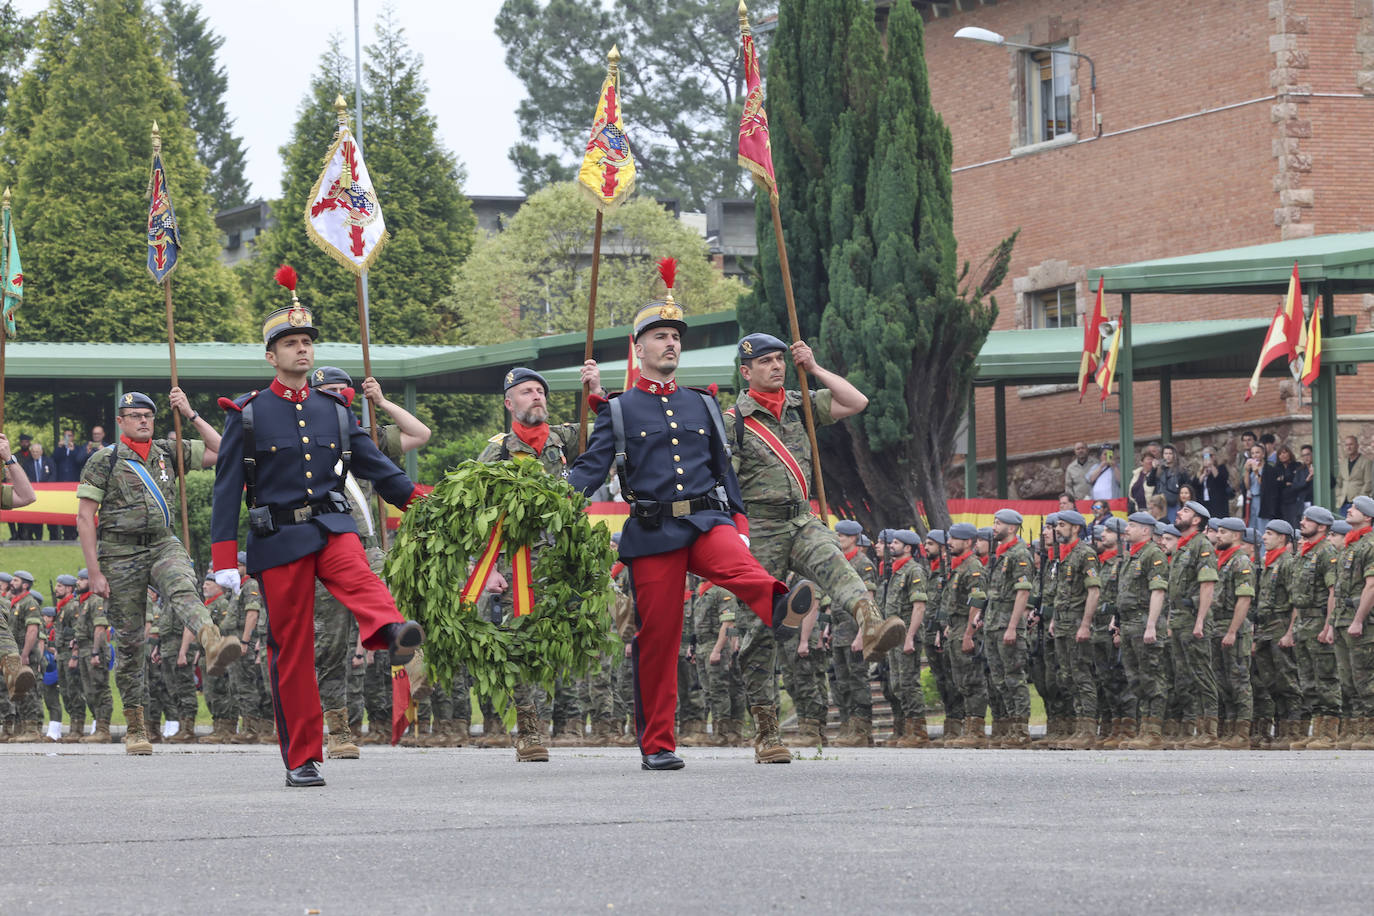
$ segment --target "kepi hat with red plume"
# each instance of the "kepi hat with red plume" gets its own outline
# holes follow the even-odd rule
[[[663,296],[650,302],[636,314],[633,324],[635,339],[646,331],[659,326],[674,326],[681,334],[685,334],[687,329],[682,309],[674,302],[673,290],[675,285],[677,260],[668,256],[658,262],[659,273],[666,290]]]
[[[319,331],[313,324],[313,317],[310,311],[301,304],[296,294],[297,278],[296,270],[289,265],[283,264],[275,272],[274,277],[279,284],[291,292],[291,305],[273,311],[266,317],[263,328],[265,347],[270,348],[275,340],[288,334],[305,333],[310,335],[312,339],[318,339]]]

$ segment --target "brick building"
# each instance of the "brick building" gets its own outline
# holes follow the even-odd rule
[[[926,19],[926,49],[934,103],[953,134],[955,227],[961,258],[975,263],[1017,227],[1021,230],[1007,282],[998,291],[998,330],[1080,324],[1093,302],[1085,277],[1092,267],[1303,237],[1374,229],[1374,183],[1367,178],[1374,141],[1374,0],[961,0],[957,3],[917,2]],[[1244,380],[1173,381],[1174,438],[1183,445],[1228,442],[1231,431],[1249,425],[1302,439],[1310,435],[1310,415],[1291,384],[1266,378],[1254,400],[1243,402]],[[1116,437],[1117,416],[1054,385],[1008,392],[1008,452],[1043,465],[1046,452],[1066,448],[1073,440],[1110,441]],[[1132,303],[1136,323],[1272,315],[1274,296],[1137,296]],[[1353,376],[1338,379],[1341,430],[1374,430],[1374,395]],[[1003,34],[1009,42],[1065,48],[1091,56],[1097,72],[1094,94],[1087,60],[956,40],[956,30],[975,25]],[[1148,382],[1135,386],[1135,431],[1140,443],[1158,436],[1159,386]],[[1374,296],[1336,298],[1336,313],[1356,316],[1356,330],[1369,330]],[[992,424],[978,424],[978,455],[993,455]],[[993,393],[979,391],[979,415],[991,416]],[[1108,296],[1109,315],[1119,306]]]

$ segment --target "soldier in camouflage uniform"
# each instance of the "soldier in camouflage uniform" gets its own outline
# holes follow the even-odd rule
[[[1134,704],[1120,659],[1119,632],[1116,615],[1119,570],[1122,560],[1120,548],[1126,525],[1124,520],[1114,516],[1107,519],[1099,536],[1099,575],[1102,599],[1092,627],[1093,667],[1099,693],[1099,717],[1103,723],[1102,736],[1097,746],[1102,749],[1116,749],[1122,741],[1136,738]]]
[[[696,639],[693,618],[698,588],[702,589],[702,595],[709,585],[693,575],[688,575],[683,597],[684,609],[682,631],[678,656],[678,695],[677,726],[678,744],[682,746],[700,746],[706,743],[706,682],[697,683],[696,657]]]
[[[1291,548],[1293,529],[1286,521],[1276,519],[1270,522],[1263,534],[1264,559],[1258,570],[1259,582],[1255,619],[1254,664],[1256,731],[1260,738],[1260,748],[1268,750],[1288,750],[1290,741],[1297,739],[1301,713],[1301,700],[1296,663],[1292,650],[1294,644],[1296,621],[1293,598],[1301,589],[1302,562]],[[1271,738],[1269,729],[1272,724],[1274,732]]]
[[[994,516],[993,536],[996,544],[988,577],[988,604],[980,624],[984,634],[984,649],[989,667],[989,680],[997,685],[997,693],[1004,698],[1005,716],[1000,728],[994,721],[994,735],[999,746],[1005,748],[1024,748],[1030,745],[1029,725],[1030,703],[1027,675],[1028,637],[1027,633],[1028,607],[1033,585],[1034,568],[1030,550],[1018,535],[1024,520],[1021,514],[1009,508],[1002,508]]]
[[[83,688],[76,637],[76,625],[80,602],[74,597],[78,579],[70,574],[60,574],[54,584],[54,625],[57,636],[55,649],[59,670],[62,705],[67,709],[71,727],[61,743],[78,743],[84,732],[87,704]]]
[[[923,547],[930,573],[927,584],[927,613],[922,635],[925,653],[945,715],[941,737],[931,741],[932,746],[943,746],[945,740],[961,736],[964,716],[963,698],[955,683],[942,628],[938,621],[938,611],[943,602],[943,590],[947,576],[945,551],[946,533],[943,529],[931,529],[927,534]]]
[[[1182,741],[1188,749],[1205,749],[1218,747],[1219,688],[1214,671],[1213,644],[1207,631],[1218,573],[1216,552],[1210,540],[1202,534],[1211,515],[1200,503],[1191,500],[1178,509],[1174,524],[1180,532],[1178,546],[1169,567],[1169,651],[1174,667],[1174,691],[1181,699],[1175,704],[1183,718],[1179,722],[1170,721],[1164,739]],[[1196,730],[1196,737],[1188,738],[1189,730]]]
[[[1336,746],[1340,749],[1374,750],[1374,627],[1365,626],[1374,602],[1374,499],[1364,495],[1355,498],[1347,512],[1347,521],[1353,530],[1346,536],[1346,546],[1340,561],[1341,570],[1337,585],[1335,614],[1333,622],[1338,668],[1342,682],[1349,687],[1351,696],[1350,720]]]
[[[107,599],[107,615],[115,629],[120,647],[116,677],[128,725],[125,752],[139,755],[152,753],[142,714],[146,698],[142,645],[145,589],[152,584],[164,595],[173,617],[195,634],[205,651],[207,671],[220,674],[243,653],[237,637],[221,635],[201,602],[188,554],[173,532],[171,505],[177,500],[175,449],[180,448],[185,467],[214,467],[221,438],[217,431],[191,408],[180,388],[171,391],[171,406],[190,419],[204,441],[185,441],[177,445],[165,439],[153,440],[155,406],[151,398],[136,392],[126,392],[116,406],[121,441],[92,454],[85,464],[78,490],[77,526],[93,592]]]
[[[950,577],[945,586],[939,620],[944,632],[954,678],[964,698],[965,716],[962,736],[945,742],[944,747],[979,748],[988,746],[984,728],[989,699],[982,656],[982,635],[975,632],[974,621],[987,605],[987,579],[984,568],[974,555],[973,542],[978,533],[975,525],[960,522],[953,525],[946,531],[950,555]]]
[[[1341,697],[1334,647],[1323,637],[1335,605],[1334,592],[1339,570],[1339,550],[1327,538],[1335,519],[1331,512],[1320,506],[1311,506],[1304,512],[1300,526],[1301,541],[1296,558],[1299,569],[1297,584],[1290,593],[1294,617],[1294,653],[1303,700],[1301,721],[1296,729],[1298,737],[1289,740],[1291,750],[1332,750],[1338,738]]]
[[[884,620],[867,586],[843,555],[833,532],[811,512],[809,491],[813,473],[810,443],[800,409],[802,394],[785,388],[788,351],[798,370],[809,372],[820,387],[811,392],[812,417],[818,426],[837,422],[864,410],[868,399],[847,380],[818,366],[812,351],[802,340],[790,346],[768,334],[750,334],[739,341],[740,372],[749,387],[726,414],[726,424],[749,525],[750,550],[768,573],[782,580],[789,570],[814,581],[837,609],[831,618],[843,611],[858,622],[865,661],[876,659],[901,644],[904,629],[899,621]],[[776,722],[776,708],[769,712],[770,695],[763,673],[775,645],[771,630],[759,620],[747,621],[740,659],[750,705],[757,721]],[[791,758],[769,729],[760,725],[760,755],[779,762]]]
[[[835,685],[842,718],[840,731],[833,744],[842,747],[865,747],[871,745],[872,725],[872,700],[868,677],[868,664],[863,658],[857,622],[847,613],[831,613],[831,655],[835,673]],[[851,520],[840,520],[835,527],[837,541],[845,557],[868,589],[870,596],[877,596],[877,570],[874,563],[858,544],[864,531],[859,523]],[[825,601],[831,603],[828,594]]]
[[[1241,546],[1246,527],[1242,519],[1230,517],[1221,520],[1217,546],[1218,580],[1209,636],[1213,642],[1213,655],[1224,721],[1219,730],[1222,749],[1245,750],[1250,748],[1250,729],[1254,706],[1250,676],[1253,636],[1248,614],[1256,593],[1253,563]]]
[[[276,744],[276,724],[262,661],[266,630],[265,607],[259,580],[246,574],[246,552],[239,552],[240,588],[234,606],[233,627],[249,650],[230,668],[234,703],[241,721],[241,728],[228,739],[235,744]]]
[[[890,688],[900,707],[902,718],[901,735],[892,746],[912,748],[927,747],[930,743],[926,722],[923,691],[920,678],[921,656],[925,641],[918,635],[924,631],[929,599],[929,573],[924,564],[924,553],[920,536],[910,529],[894,529],[886,551],[891,563],[891,575],[885,595],[884,617],[901,621],[905,632],[903,644],[888,653]]]
[[[713,732],[707,743],[711,746],[740,746],[743,742],[743,721],[745,706],[743,684],[735,658],[738,639],[730,637],[735,624],[735,596],[726,589],[708,583],[709,587],[697,602],[695,623],[698,657],[708,669],[706,702],[713,721]]]
[[[1073,732],[1055,746],[1061,749],[1087,749],[1093,744],[1097,715],[1097,689],[1092,673],[1091,628],[1100,593],[1100,583],[1096,553],[1080,536],[1086,521],[1076,510],[1060,510],[1056,533],[1061,545],[1054,615],[1050,618],[1049,631],[1054,640],[1059,694],[1070,698],[1074,720]]]
[[[238,715],[230,672],[212,676],[203,676],[203,687],[206,704],[212,718],[212,729],[210,734],[199,737],[198,742],[208,744],[227,743],[234,733]],[[233,632],[236,621],[234,610],[234,597],[214,581],[213,570],[206,574],[203,586],[206,607],[210,612],[212,621],[224,632]]]
[[[778,664],[782,674],[783,687],[793,702],[798,724],[798,733],[781,740],[785,746],[817,748],[824,743],[824,730],[828,714],[828,690],[825,678],[825,665],[829,655],[822,647],[822,635],[828,624],[822,617],[818,590],[815,604],[796,631],[775,634]],[[789,583],[796,576],[789,576]]]
[[[26,571],[20,570],[15,572],[9,585],[9,625],[11,638],[19,648],[20,664],[29,670],[35,685],[42,684],[42,668],[44,648],[42,610],[41,603],[31,590],[33,576]],[[31,690],[15,698],[16,732],[10,741],[28,743],[42,740],[43,714],[39,690]]]
[[[0,613],[0,671],[4,676],[6,690],[0,697],[0,711],[8,721],[12,711],[11,701],[20,699],[37,686],[37,679],[31,667],[21,661],[21,641],[15,640],[6,615]],[[18,508],[31,504],[37,498],[33,488],[17,459],[12,454],[8,438],[0,432],[0,479],[6,481],[0,487],[0,510]],[[5,741],[9,735],[0,735],[0,743]]]
[[[1028,624],[1030,679],[1044,702],[1047,719],[1044,735],[1032,742],[1032,747],[1039,749],[1047,748],[1070,735],[1072,721],[1062,715],[1062,703],[1057,681],[1057,670],[1053,641],[1048,632],[1048,617],[1052,616],[1057,594],[1057,581],[1060,553],[1055,531],[1059,516],[1056,511],[1043,519],[1042,536],[1036,555],[1039,563],[1030,603],[1032,610]]]
[[[631,644],[635,631],[634,599],[629,566],[618,559],[612,566],[611,575],[612,586],[615,593],[615,626],[624,648],[613,669],[614,679],[612,690],[612,718],[615,729],[610,742],[615,746],[634,747],[638,742],[634,729],[634,698],[632,668],[630,661]],[[620,535],[617,531],[612,537],[613,546],[618,547]]]
[[[156,605],[156,618],[159,635],[155,663],[160,665],[163,683],[171,702],[162,711],[166,718],[180,723],[176,734],[167,739],[169,743],[186,743],[195,741],[195,722],[198,709],[198,698],[194,674],[196,665],[194,639],[194,634],[180,624],[167,601],[159,600]]]
[[[1162,549],[1153,542],[1155,519],[1146,512],[1136,512],[1129,517],[1126,532],[1128,550],[1118,564],[1117,618],[1119,622],[1123,663],[1132,693],[1137,697],[1140,720],[1138,738],[1120,742],[1121,749],[1160,750],[1164,745],[1162,733],[1167,687],[1163,679],[1166,645],[1158,630],[1168,591],[1167,559]]]
[[[351,729],[348,709],[347,678],[352,666],[350,657],[358,642],[357,620],[317,579],[315,601],[315,667],[327,732],[326,756],[331,759],[357,759],[360,753]],[[370,377],[363,381],[363,395],[371,405],[374,417],[378,410],[385,410],[397,422],[378,428],[378,447],[385,456],[399,466],[407,452],[417,449],[428,441],[431,430],[410,413],[387,399],[377,381]],[[350,471],[344,483],[351,505],[351,510],[369,566],[379,577],[385,556],[382,546],[382,531],[386,517],[375,518],[376,504],[371,483],[354,477]],[[343,370],[331,365],[313,369],[309,377],[310,387],[347,396],[353,385],[351,377]],[[447,719],[440,728],[446,733],[454,729]],[[378,737],[389,732],[389,728],[373,733]],[[373,680],[381,681],[380,670]]]
[[[80,743],[107,743],[111,742],[110,723],[112,712],[112,694],[110,686],[109,622],[104,613],[104,599],[91,593],[87,569],[78,571],[76,593],[78,604],[75,633],[84,696],[95,720],[95,729],[92,734],[80,738]]]

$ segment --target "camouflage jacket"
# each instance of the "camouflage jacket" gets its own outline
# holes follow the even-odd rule
[[[1260,638],[1276,640],[1282,637],[1286,631],[1291,618],[1293,605],[1292,596],[1299,587],[1302,574],[1302,563],[1288,544],[1281,552],[1270,550],[1258,571],[1259,587],[1254,617]]]
[[[1367,527],[1347,536],[1347,544],[1341,555],[1339,564],[1340,570],[1336,586],[1336,604],[1332,625],[1338,627],[1348,626],[1354,620],[1366,579],[1374,575],[1374,531]],[[1358,534],[1358,539],[1351,539]]]
[[[1218,564],[1215,550],[1204,534],[1196,529],[1179,540],[1179,545],[1169,563],[1169,595],[1167,607],[1171,626],[1192,631],[1196,617],[1201,583],[1218,581]]]
[[[939,617],[941,624],[957,622],[962,626],[970,614],[970,601],[986,598],[986,570],[971,552],[951,559],[951,572],[943,593]]]
[[[1167,561],[1163,549],[1148,539],[1135,546],[1119,559],[1118,570],[1116,610],[1121,631],[1137,635],[1145,631],[1148,621],[1151,594],[1156,591],[1168,592]],[[1161,637],[1164,632],[1164,624],[1161,618],[1156,631]]]
[[[31,591],[25,591],[23,595],[10,600],[9,616],[11,631],[21,652],[24,645],[26,629],[30,626],[38,627],[41,640],[44,627],[41,612],[41,606],[38,600]]]
[[[1088,543],[1080,539],[1060,549],[1068,554],[1059,562],[1054,609],[1054,618],[1058,620],[1055,634],[1060,637],[1072,635],[1082,621],[1090,588],[1098,588],[1100,597],[1100,580],[1097,556]]]
[[[100,627],[109,628],[110,625],[105,613],[105,599],[88,591],[78,596],[78,611],[76,625],[76,635],[79,651],[84,655],[90,655],[95,649],[95,628]]]
[[[221,628],[225,633],[242,636],[242,629],[248,611],[258,611],[257,625],[253,634],[254,639],[265,636],[267,624],[267,614],[261,591],[261,587],[256,578],[250,576],[243,579],[240,592],[232,601],[232,608],[225,618],[228,629],[221,623]]]
[[[370,481],[354,477],[351,471],[343,486],[352,506],[351,514],[365,548],[372,548],[380,544],[380,526],[385,524],[385,517],[378,523],[374,519],[377,508],[374,488]],[[404,460],[399,427],[395,425],[386,425],[379,429],[378,447],[384,455],[399,467]]]
[[[569,466],[568,453],[576,449],[578,434],[578,424],[549,425],[549,435],[540,454],[536,456],[547,472],[560,478],[566,478]],[[533,450],[511,430],[491,437],[477,460],[482,463],[493,463],[504,459],[535,456]]]
[[[93,453],[85,463],[76,493],[77,497],[93,500],[99,505],[98,535],[115,534],[140,535],[164,533],[173,536],[172,520],[179,498],[176,488],[176,460],[173,442],[165,439],[154,439],[151,444],[146,462],[122,441]],[[204,443],[197,439],[182,443],[184,464],[187,469],[200,468],[205,450]],[[140,475],[135,471],[134,464],[143,467],[159,491],[168,510],[166,515]],[[114,545],[108,544],[102,536],[100,546],[103,551]],[[111,465],[112,448],[117,458],[112,470]],[[140,551],[140,547],[126,545],[125,550]]]
[[[876,565],[865,550],[856,546],[844,555],[850,565],[858,574],[869,592],[869,596],[875,600],[878,586]],[[842,640],[847,646],[858,633],[857,623],[851,615],[842,611],[837,613],[830,609],[832,636],[836,644]],[[822,613],[826,613],[832,603],[829,595],[823,595],[822,600]]]
[[[886,595],[886,606],[882,609],[884,617],[897,617],[909,624],[911,620],[913,604],[917,602],[928,603],[927,583],[929,575],[924,565],[918,557],[904,557],[894,563],[894,570]]]
[[[1244,551],[1238,547],[1228,551],[1218,551],[1218,582],[1210,620],[1210,635],[1216,637],[1223,636],[1229,627],[1239,597],[1248,597],[1252,599],[1250,612],[1247,612],[1247,621],[1251,619],[1254,598],[1256,594],[1254,563]],[[1242,621],[1239,632],[1246,632],[1246,621]]]
[[[1324,537],[1310,544],[1299,544],[1296,559],[1300,569],[1296,584],[1289,594],[1299,617],[1326,617],[1329,591],[1335,586],[1338,578],[1340,551]]]
[[[236,620],[235,611],[235,603],[231,594],[222,592],[215,598],[205,604],[210,614],[211,620],[223,633],[233,635],[242,635],[234,633],[233,624]]]
[[[712,585],[705,593],[697,597],[693,623],[697,640],[697,653],[708,657],[717,642],[722,624],[729,624],[732,628],[735,621],[736,600],[734,595],[720,586]],[[728,643],[725,651],[728,656]]]
[[[937,555],[935,559],[929,561],[928,570],[927,591],[928,599],[924,630],[924,638],[933,644],[940,627],[939,619],[943,603],[943,596],[945,587],[944,578],[942,570],[943,558]]]
[[[1020,538],[1015,538],[1006,544],[998,546],[988,577],[988,610],[985,616],[985,627],[999,625],[1004,629],[1011,619],[1014,609],[1017,592],[1032,592],[1034,568],[1029,548]],[[1022,616],[1021,624],[1024,625],[1029,612]]]
[[[1121,558],[1119,549],[1110,549],[1099,555],[1099,579],[1101,584],[1098,608],[1092,622],[1092,633],[1097,636],[1110,635],[1111,622],[1116,612],[1116,607],[1119,573]]]
[[[780,420],[753,399],[747,391],[740,394],[734,407],[725,412],[726,431],[732,453],[732,460],[746,507],[765,506],[775,507],[800,506],[805,504],[801,490],[779,456],[757,435],[745,427],[739,436],[736,431],[737,416],[742,420],[752,418],[772,432],[790,452],[801,471],[809,492],[813,478],[811,449],[800,409],[802,398],[800,391],[787,390]],[[811,392],[813,418],[818,427],[834,423],[831,411],[832,395],[828,388]]]
[[[58,645],[65,651],[76,641],[76,624],[79,611],[79,600],[74,592],[66,598],[59,600],[55,606],[55,627]]]

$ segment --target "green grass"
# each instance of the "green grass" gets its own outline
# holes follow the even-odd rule
[[[34,588],[44,595],[44,604],[53,605],[51,583],[60,574],[66,573],[74,575],[85,565],[79,544],[74,542],[56,542],[49,547],[45,541],[41,544],[0,542],[0,570],[12,573],[17,570],[26,570],[34,575]]]

